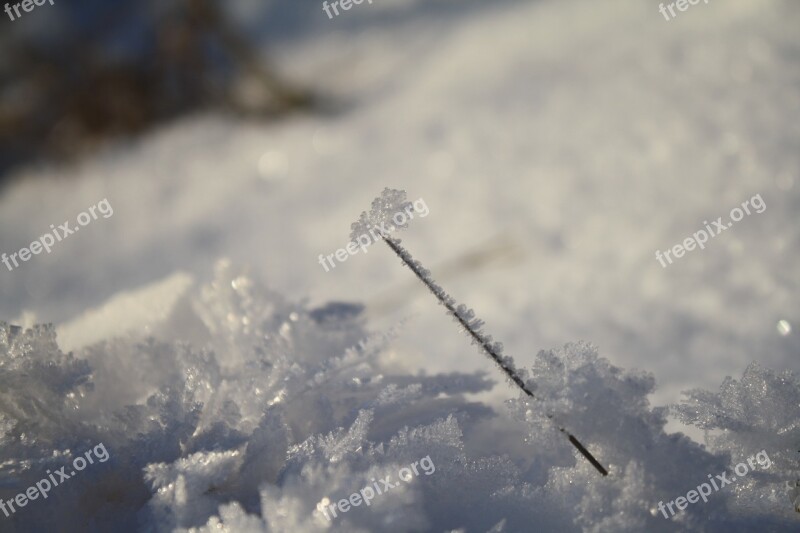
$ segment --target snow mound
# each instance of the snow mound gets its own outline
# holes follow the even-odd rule
[[[52,326],[19,327],[0,322],[0,498],[6,501],[93,446],[104,442],[110,457],[70,479],[68,488],[55,487],[46,502],[36,500],[3,521],[3,531],[227,531],[231,532],[480,531],[572,531],[617,531],[742,530],[755,523],[768,529],[798,525],[787,483],[795,480],[797,378],[750,366],[741,381],[727,380],[720,395],[694,391],[681,411],[687,422],[724,430],[708,450],[682,435],[664,433],[666,408],[650,407],[647,397],[656,387],[652,375],[615,368],[589,344],[570,344],[559,350],[540,352],[529,373],[540,402],[521,394],[500,413],[467,398],[494,385],[481,374],[408,375],[388,363],[389,344],[398,331],[368,332],[359,304],[334,302],[315,309],[286,299],[222,260],[211,283],[161,282],[172,304],[145,330],[121,323],[117,336],[86,344],[92,335],[73,337],[83,348],[64,354]],[[747,455],[766,447],[775,465],[667,521],[655,509],[659,501],[670,501]],[[426,457],[436,470],[403,482],[370,502],[328,518],[321,510]],[[548,412],[567,422],[610,465],[611,475],[603,479],[565,443],[547,419]],[[75,318],[74,325],[114,317],[120,299],[112,299],[108,306]],[[145,306],[154,289],[150,287],[125,295],[126,305]]]

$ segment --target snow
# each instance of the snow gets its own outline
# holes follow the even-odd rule
[[[33,330],[0,326],[0,497],[7,500],[75,453],[104,441],[112,458],[0,524],[26,530],[64,525],[118,531],[520,531],[535,526],[544,531],[790,530],[797,527],[797,359],[798,157],[796,37],[797,11],[790,1],[733,0],[713,3],[666,23],[654,4],[629,1],[554,0],[535,2],[377,2],[329,23],[315,1],[292,6],[300,38],[271,42],[267,53],[292,77],[323,88],[342,109],[328,116],[299,115],[265,125],[212,114],[193,115],[76,166],[21,168],[0,195],[0,251],[10,253],[106,197],[116,214],[0,277],[0,317]],[[535,385],[538,402],[527,401],[501,379],[387,248],[323,272],[316,257],[342,245],[354,217],[386,186],[425,198],[431,216],[405,230],[404,243],[458,301],[469,302]],[[436,462],[436,473],[330,523],[314,512],[322,499],[350,494],[374,477],[428,455]],[[667,521],[654,509],[763,448],[774,466]],[[667,248],[757,193],[769,208],[738,223],[705,247],[663,270],[653,252]],[[554,412],[612,471],[603,479],[546,422]],[[669,410],[691,388],[684,406]]]
[[[26,330],[0,322],[0,384],[0,469],[7,484],[0,489],[5,499],[37,481],[45,467],[54,468],[102,438],[111,456],[106,466],[85,472],[47,504],[49,512],[14,515],[13,523],[28,529],[47,529],[70,521],[77,530],[154,531],[368,531],[524,530],[531,522],[553,531],[723,529],[755,522],[767,528],[787,527],[797,519],[786,483],[800,474],[792,460],[800,430],[796,424],[798,378],[750,367],[740,383],[728,380],[719,396],[698,392],[679,411],[685,422],[726,430],[724,435],[710,439],[708,450],[683,435],[664,432],[667,409],[648,404],[656,381],[647,373],[616,368],[587,343],[569,344],[559,351],[539,352],[532,368],[538,402],[518,392],[500,412],[466,398],[494,385],[477,373],[410,375],[386,358],[392,340],[411,325],[387,335],[365,331],[361,309],[339,304],[313,310],[267,289],[225,261],[220,261],[210,284],[189,283],[163,318],[159,334],[127,332],[64,355],[51,325]],[[762,446],[777,467],[764,474],[754,473],[733,489],[666,522],[656,510],[657,502],[671,500],[697,484],[702,473],[722,471]],[[424,457],[436,464],[436,474],[401,486],[362,509],[354,509],[328,522],[318,509]],[[611,474],[605,479],[568,447],[549,417],[568,423],[608,466]],[[156,288],[177,285],[169,280],[117,299],[89,314],[94,320],[121,319],[117,302],[149,298]],[[102,499],[111,491],[114,503]]]

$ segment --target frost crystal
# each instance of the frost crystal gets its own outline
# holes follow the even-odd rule
[[[396,228],[404,229],[408,226],[407,222],[399,224],[391,218],[397,213],[401,213],[409,209],[413,209],[413,205],[406,200],[406,191],[400,190],[385,188],[380,197],[373,200],[369,213],[363,211],[358,220],[351,225],[351,231],[350,238],[353,243],[362,235],[369,235],[370,230],[374,230],[375,228],[384,229],[386,234],[390,233]]]
[[[773,464],[767,469],[754,472],[739,480],[732,488],[734,510],[738,512],[749,509],[748,513],[759,513],[796,519],[800,517],[797,510],[797,487],[800,481],[800,380],[790,371],[779,374],[763,368],[756,363],[751,363],[738,381],[729,377],[725,379],[718,393],[696,390],[687,391],[683,404],[672,407],[683,421],[714,432],[707,437],[710,450],[731,455],[729,469],[764,449]]]

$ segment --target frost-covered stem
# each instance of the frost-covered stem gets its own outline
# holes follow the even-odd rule
[[[531,398],[535,399],[533,392],[529,389],[519,375],[510,359],[502,357],[491,343],[491,338],[476,330],[455,305],[455,300],[446,293],[431,277],[429,272],[417,261],[411,255],[398,241],[382,233],[382,238],[392,250],[429,290],[436,296],[440,303],[444,305],[450,314],[461,324],[474,340],[483,350],[524,393]],[[568,439],[571,444],[605,477],[609,473],[590,452],[582,445],[578,439],[563,427],[557,427]],[[549,413],[547,417],[552,420],[553,416]]]

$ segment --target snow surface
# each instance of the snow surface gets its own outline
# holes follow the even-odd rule
[[[13,522],[16,531],[73,523],[104,530],[199,528],[230,531],[527,530],[533,524],[545,531],[738,530],[798,527],[788,484],[798,478],[797,378],[780,373],[800,370],[797,304],[799,124],[798,3],[791,1],[726,0],[696,7],[667,23],[654,2],[554,0],[538,2],[375,2],[330,22],[315,2],[296,4],[297,37],[271,42],[268,51],[284,71],[329,93],[342,110],[329,116],[302,115],[266,125],[207,114],[185,118],[131,145],[120,145],[76,167],[23,168],[0,195],[0,252],[10,253],[107,196],[115,214],[10,272],[0,270],[0,317],[13,324],[55,323],[33,334],[2,327],[0,379],[0,497],[7,499],[63,460],[52,451],[83,450],[103,440],[113,458]],[[473,307],[519,366],[548,379],[536,381],[548,402],[523,402],[390,251],[378,245],[325,273],[316,260],[344,243],[353,218],[387,185],[426,199],[431,215],[405,232],[403,242],[457,300]],[[312,512],[323,498],[345,498],[378,470],[388,471],[431,454],[438,470],[367,508],[353,509],[332,526]],[[769,450],[773,468],[688,509],[678,524],[665,520],[653,509],[762,448]],[[664,269],[654,257],[757,193],[768,207]],[[606,482],[542,421],[549,407],[613,472]],[[711,428],[708,448],[663,430]],[[668,424],[666,409],[686,389],[716,390],[692,397]]]
[[[680,412],[686,422],[722,432],[705,449],[685,436],[665,433],[666,408],[651,408],[646,398],[656,385],[651,375],[612,367],[589,343],[567,344],[562,350],[539,353],[532,368],[538,402],[519,394],[499,411],[467,398],[494,385],[483,375],[458,372],[412,376],[390,362],[391,341],[403,330],[371,335],[364,328],[363,310],[342,304],[309,309],[259,285],[227,262],[221,261],[211,283],[181,288],[163,328],[142,340],[128,333],[66,354],[58,347],[52,325],[23,329],[0,322],[0,477],[0,496],[7,500],[100,441],[108,448],[109,462],[88,468],[53,491],[42,513],[17,513],[3,524],[15,531],[453,531],[528,531],[533,524],[545,531],[609,531],[746,530],[754,525],[769,531],[796,527],[798,518],[788,482],[797,480],[796,445],[800,432],[796,417],[800,380],[751,366],[740,382],[728,380],[718,395],[697,391]],[[702,473],[726,472],[761,448],[767,450],[773,465],[668,521],[659,514],[656,502],[669,501],[706,480]],[[437,466],[431,477],[414,478],[371,504],[328,521],[318,510],[426,456]],[[612,474],[603,478],[571,449],[548,419],[551,414],[575,429]],[[129,295],[86,317],[83,327],[120,317],[136,295]],[[144,300],[154,289],[146,288],[137,295]]]

